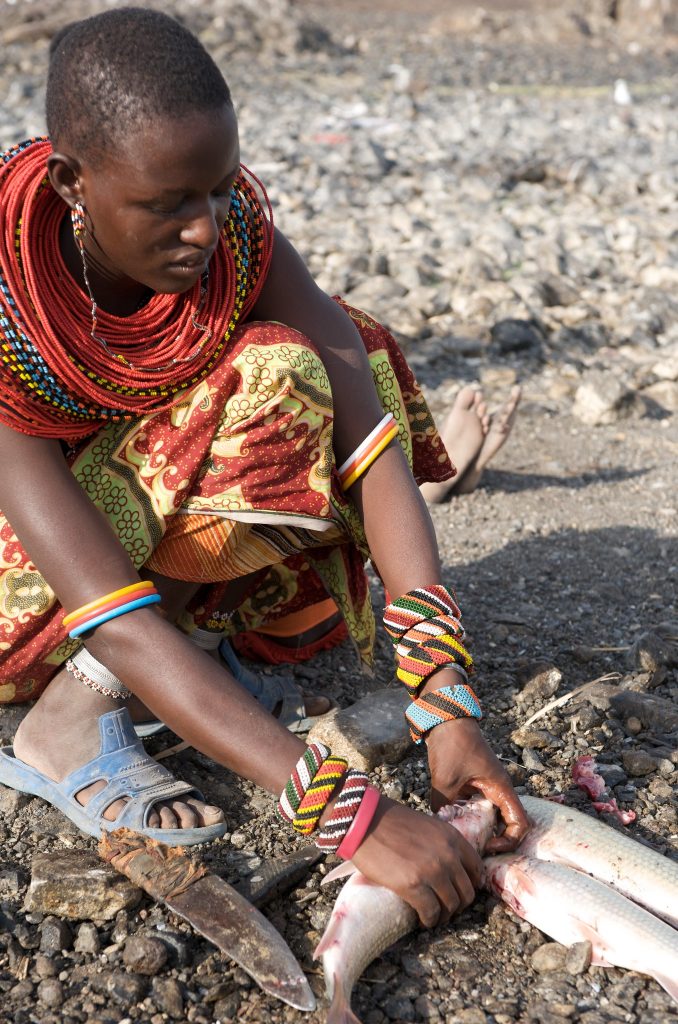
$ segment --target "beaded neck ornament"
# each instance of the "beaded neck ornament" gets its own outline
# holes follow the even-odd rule
[[[264,189],[244,166],[233,186],[229,213],[216,252],[210,261],[208,284],[204,278],[182,294],[157,294],[136,314],[122,318],[98,310],[97,325],[107,342],[102,345],[92,330],[91,304],[65,268],[59,247],[59,228],[67,208],[48,180],[45,163],[52,147],[46,139],[31,139],[8,150],[0,159],[0,421],[28,435],[72,439],[86,437],[107,421],[129,421],[173,405],[182,391],[200,382],[220,360],[236,327],[254,305],[267,274],[272,252],[273,228],[271,209]]]

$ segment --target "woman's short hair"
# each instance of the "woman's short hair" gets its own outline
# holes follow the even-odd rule
[[[46,94],[46,115],[48,132],[53,144],[69,144],[78,156],[91,159],[101,152],[112,149],[118,141],[156,117],[181,116],[191,112],[215,110],[231,103],[230,91],[218,67],[196,37],[174,19],[157,11],[144,8],[124,7],[105,12],[67,26],[52,40]]]

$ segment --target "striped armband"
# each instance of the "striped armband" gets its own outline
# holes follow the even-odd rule
[[[300,804],[313,779],[324,762],[331,753],[328,747],[319,743],[308,746],[297,763],[287,784],[280,797],[276,810],[278,817],[292,824]]]
[[[338,472],[342,490],[346,491],[369,467],[398,434],[398,426],[393,414],[389,412],[383,418],[345,462],[338,468]]]
[[[316,840],[316,845],[328,852],[336,852],[350,828],[359,809],[369,783],[368,775],[357,770],[348,770],[343,786],[330,815]]]
[[[416,744],[420,744],[428,733],[436,726],[446,721],[466,717],[482,719],[482,711],[477,697],[471,687],[465,684],[458,684],[453,686],[447,686],[423,695],[411,703],[405,712],[405,716],[409,724],[411,738]]]
[[[297,810],[292,824],[295,831],[303,835],[309,835],[316,829],[318,822],[328,803],[338,783],[346,773],[348,768],[348,762],[343,758],[330,755],[325,759],[312,780],[303,797]]]

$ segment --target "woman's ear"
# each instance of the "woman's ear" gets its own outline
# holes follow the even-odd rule
[[[81,168],[79,161],[72,157],[59,152],[54,152],[48,157],[47,166],[49,178],[54,189],[69,206],[73,207],[77,201],[82,201]]]

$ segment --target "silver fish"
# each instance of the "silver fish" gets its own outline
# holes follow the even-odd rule
[[[567,806],[530,796],[522,796],[521,801],[533,825],[518,849],[521,854],[542,860],[556,862],[580,870],[611,886],[678,928],[678,863],[641,844],[632,838],[589,816]]]
[[[485,859],[486,876],[491,889],[517,914],[558,942],[567,945],[581,941],[591,941],[594,965],[623,967],[651,976],[678,1002],[678,932],[655,916],[603,883],[575,869],[517,854],[510,854]]]
[[[327,928],[314,954],[316,959],[322,956],[327,995],[331,1002],[327,1024],[361,1024],[350,1008],[351,993],[355,983],[369,963],[395,942],[415,928],[418,919],[415,911],[391,890],[371,883],[355,869],[338,896]],[[482,797],[443,809],[440,816],[452,823],[476,849],[482,850],[494,829],[495,811],[491,802]],[[326,881],[340,877],[353,869],[348,863],[328,875]]]

